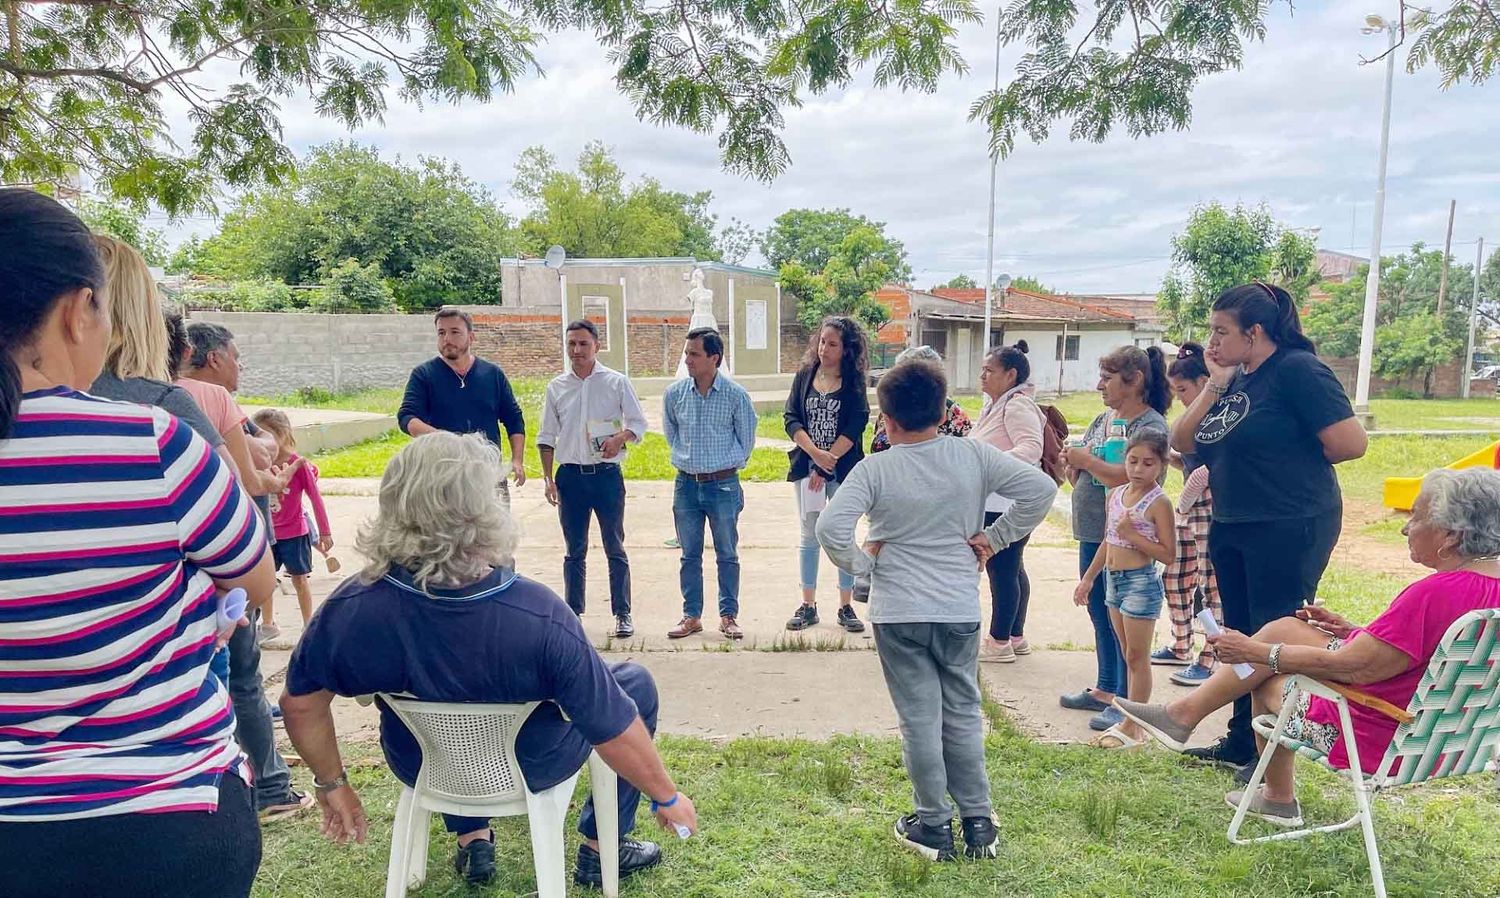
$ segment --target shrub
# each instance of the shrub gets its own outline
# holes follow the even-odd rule
[[[348,258],[328,271],[326,279],[328,286],[326,301],[330,307],[319,311],[387,312],[394,307],[394,297],[390,287],[382,275],[378,264],[361,265],[356,259]]]

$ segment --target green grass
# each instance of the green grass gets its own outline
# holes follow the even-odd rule
[[[1417,435],[1373,436],[1364,457],[1335,466],[1344,496],[1372,503],[1380,503],[1385,479],[1396,476],[1419,476],[1478,450],[1494,441],[1491,437],[1469,436],[1438,437]]]
[[[335,393],[306,388],[293,393],[274,396],[238,396],[239,401],[245,405],[280,407],[322,408],[395,415],[403,398],[404,388],[373,389]]]
[[[331,452],[318,454],[312,458],[322,477],[380,477],[396,452],[411,439],[403,433],[393,430],[383,436]],[[629,447],[623,473],[627,480],[669,481],[677,477],[670,461],[670,450],[664,436],[649,432],[640,445]],[[784,480],[788,472],[788,459],[782,450],[758,448],[753,450],[749,465],[740,473],[741,480],[755,482],[775,482]],[[535,443],[527,443],[525,465],[529,478],[541,478],[541,465]]]
[[[1485,430],[1500,432],[1500,401],[1492,397],[1467,399],[1415,400],[1371,399],[1371,412],[1375,415],[1377,428],[1384,430]]]
[[[624,884],[622,894],[639,898],[871,898],[971,896],[1084,896],[1169,895],[1175,898],[1366,897],[1371,891],[1358,832],[1272,845],[1233,847],[1223,835],[1231,814],[1222,800],[1232,781],[1222,772],[1188,767],[1166,752],[1107,753],[1085,747],[1035,744],[1001,718],[987,740],[988,765],[1003,843],[994,861],[930,864],[898,846],[891,835],[892,821],[910,808],[910,789],[896,738],[837,737],[827,742],[752,737],[723,743],[666,736],[659,743],[668,767],[698,809],[702,831],[688,842],[664,838],[642,810],[636,835],[664,841],[665,864]],[[1500,893],[1500,809],[1489,777],[1470,777],[1376,801],[1376,820],[1390,893],[1394,896],[1492,896]],[[372,822],[368,844],[341,848],[324,842],[312,817],[267,825],[255,898],[361,898],[381,894],[398,785],[384,768],[357,767],[350,772]],[[470,890],[452,872],[453,842],[433,820],[427,882],[415,898],[525,895],[535,888],[525,820],[496,821],[499,876],[487,889]],[[1308,764],[1299,764],[1299,795],[1311,820],[1341,819],[1353,810],[1347,787]],[[569,821],[567,855],[570,865],[578,838]],[[349,748],[350,758],[376,753],[372,745]]]
[[[1357,624],[1367,624],[1384,611],[1413,578],[1382,572],[1372,572],[1334,562],[1329,565],[1320,581],[1318,594],[1328,608],[1344,616]]]

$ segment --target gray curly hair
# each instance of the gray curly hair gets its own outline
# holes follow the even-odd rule
[[[1421,492],[1429,496],[1429,518],[1434,525],[1459,535],[1458,553],[1467,559],[1500,554],[1500,471],[1484,468],[1469,468],[1464,470],[1436,469],[1424,478]]]
[[[499,449],[479,434],[461,435],[440,431],[418,437],[394,455],[381,480],[378,514],[360,528],[355,548],[370,561],[360,574],[367,583],[379,579],[395,565],[409,569],[418,588],[465,586],[484,577],[493,566],[512,567],[518,535],[514,520],[501,504],[497,491],[501,471]]]
[[[912,361],[929,361],[941,364],[943,360],[940,354],[930,346],[924,345],[910,347],[904,350],[896,356],[892,366]]]

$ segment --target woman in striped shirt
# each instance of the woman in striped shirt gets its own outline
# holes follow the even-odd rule
[[[102,267],[88,228],[58,203],[24,188],[0,193],[0,416],[0,846],[0,894],[12,898],[65,895],[247,896],[260,858],[260,838],[227,693],[207,669],[222,636],[216,625],[215,589],[245,587],[254,603],[268,594],[273,582],[262,524],[226,465],[191,428],[161,409],[111,402],[83,393],[102,369],[111,329]]]

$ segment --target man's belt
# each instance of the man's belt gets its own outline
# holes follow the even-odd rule
[[[565,463],[559,466],[559,471],[566,469],[571,469],[583,475],[591,475],[613,471],[619,471],[621,467],[617,464],[609,463],[583,464],[571,463]]]
[[[727,468],[721,470],[709,473],[692,473],[679,471],[680,475],[693,481],[701,483],[710,482],[716,482],[732,478],[738,475],[738,468]]]

